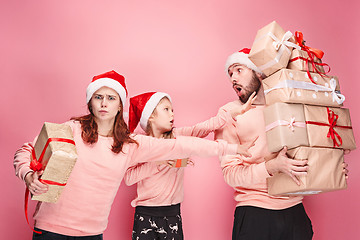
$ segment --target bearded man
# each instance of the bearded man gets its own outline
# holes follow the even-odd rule
[[[227,111],[246,103],[254,91],[256,96],[251,109],[231,120],[221,129],[216,131],[215,138],[225,140],[230,143],[248,144],[256,139],[254,146],[249,149],[251,157],[247,158],[242,158],[235,156],[227,156],[220,159],[225,182],[235,189],[234,197],[237,203],[235,211],[232,240],[242,240],[305,240],[312,239],[313,233],[311,222],[304,209],[301,196],[279,197],[268,195],[266,179],[276,173],[281,172],[288,174],[297,184],[301,184],[297,177],[307,173],[307,161],[288,158],[286,154],[286,147],[276,154],[268,152],[266,138],[263,112],[265,105],[265,96],[261,82],[266,76],[248,59],[249,49],[244,49],[229,56],[225,65],[226,72],[239,99],[222,107]]]

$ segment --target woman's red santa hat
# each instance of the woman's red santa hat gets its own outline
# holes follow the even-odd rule
[[[146,131],[147,123],[151,115],[162,98],[167,97],[171,102],[171,99],[169,95],[165,93],[159,92],[147,92],[130,98],[129,117],[129,128],[130,132],[133,132],[137,126],[140,121],[140,123],[141,128],[145,131]]]
[[[254,71],[259,73],[262,74],[262,71],[258,68],[256,66],[248,57],[250,50],[249,48],[243,48],[243,49],[239,51],[234,53],[228,57],[226,62],[225,65],[225,70],[228,76],[228,70],[230,66],[236,63],[238,63],[247,67],[250,69],[254,70]]]
[[[111,88],[116,91],[119,95],[123,106],[125,105],[127,96],[127,91],[125,83],[125,77],[121,75],[113,70],[108,72],[107,72],[100,75],[94,76],[92,82],[88,85],[86,93],[86,100],[88,104],[90,100],[91,99],[93,94],[100,88],[105,86]]]

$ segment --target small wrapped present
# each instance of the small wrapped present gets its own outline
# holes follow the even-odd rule
[[[341,107],[346,97],[340,93],[340,88],[338,78],[334,76],[324,77],[316,73],[310,73],[315,84],[309,78],[308,73],[301,71],[286,69],[281,69],[281,70],[266,78],[262,81],[267,105],[270,105],[276,102],[299,103],[324,106],[330,106]]]
[[[278,173],[271,177],[267,178],[268,193],[271,195],[309,195],[338,190],[346,189],[347,185],[344,172],[343,171],[343,150],[339,149],[320,148],[300,147],[287,151],[289,157],[299,160],[306,159],[308,160],[308,168],[307,175],[298,177],[301,183],[299,187],[290,176],[284,173]]]
[[[249,54],[249,58],[264,74],[268,76],[282,68],[286,68],[293,48],[301,48],[295,44],[295,40],[292,33],[289,31],[285,32],[282,27],[274,21],[259,30],[258,31]]]
[[[176,159],[175,162],[174,166],[175,168],[186,167],[188,164],[189,159],[187,158],[183,159]]]
[[[73,137],[72,129],[68,125],[64,124],[49,123],[45,122],[36,141],[32,155],[32,164],[40,165],[40,169],[44,170],[41,180],[44,183],[48,184],[49,190],[45,193],[36,196],[32,196],[32,200],[35,200],[47,202],[56,202],[58,199],[65,185],[76,162],[77,154],[75,144]]]
[[[314,55],[313,60],[311,59],[306,51],[301,50],[297,49],[293,49],[287,68],[290,69],[294,70],[305,71],[321,73],[325,74],[324,65],[326,65],[322,63],[321,59],[319,59],[315,56]]]
[[[309,144],[308,137],[305,120],[304,108],[302,104],[297,104],[275,103],[275,104],[265,107],[264,110],[265,125],[267,141],[268,150],[271,152],[277,152],[281,150],[285,145],[290,149],[300,146],[308,146]]]
[[[304,110],[309,140],[309,146],[320,147],[339,148],[352,150],[356,149],[356,145],[351,122],[349,110],[345,108],[335,108],[304,105]]]

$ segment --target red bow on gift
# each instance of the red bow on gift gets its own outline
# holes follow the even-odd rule
[[[58,138],[49,138],[46,143],[40,156],[38,160],[37,161],[36,156],[34,148],[31,145],[32,149],[31,153],[32,155],[32,160],[30,163],[30,169],[34,171],[35,172],[41,171],[43,168],[42,161],[47,148],[52,141],[63,142],[69,143],[75,145],[74,141],[70,139]],[[25,203],[24,205],[25,215],[28,225],[30,226],[30,224],[28,218],[28,205],[29,193],[30,193],[28,188],[26,188],[25,195]],[[39,181],[45,184],[56,185],[61,186],[65,186],[66,184],[56,182],[48,180],[39,179]],[[37,231],[30,227],[32,229],[35,233],[42,234],[42,232],[41,231]]]
[[[305,40],[303,40],[303,33],[299,31],[296,31],[295,34],[295,39],[297,43],[301,48],[309,53],[309,52],[316,56],[318,59],[322,59],[324,52],[322,50],[309,47],[305,45]],[[311,55],[310,53],[309,56]]]
[[[311,124],[321,126],[327,126],[329,127],[329,131],[328,132],[327,137],[332,139],[333,143],[333,147],[340,147],[342,144],[342,139],[340,135],[335,131],[335,127],[339,128],[352,129],[352,127],[350,126],[341,126],[337,125],[337,121],[339,117],[339,115],[335,114],[335,112],[331,110],[327,107],[328,119],[329,124],[325,123],[309,121],[306,121],[306,124]]]
[[[298,45],[302,48],[301,49],[307,52],[309,57],[303,60],[307,61],[306,62],[306,70],[310,80],[315,84],[317,83],[314,81],[313,80],[309,70],[308,65],[309,61],[311,63],[314,70],[323,77],[327,75],[326,74],[319,71],[316,67],[316,65],[322,66],[326,66],[328,67],[328,71],[327,69],[326,73],[330,72],[330,68],[328,64],[324,63],[319,63],[315,62],[314,57],[315,55],[318,59],[322,59],[324,53],[322,50],[313,48],[310,47],[305,45],[305,41],[303,38],[303,33],[299,31],[296,31],[295,34],[295,38],[297,45]]]

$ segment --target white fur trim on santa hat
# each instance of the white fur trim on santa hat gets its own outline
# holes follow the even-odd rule
[[[244,65],[249,68],[261,74],[262,74],[262,71],[258,68],[256,66],[248,57],[248,54],[246,54],[242,52],[235,52],[227,58],[227,60],[225,64],[225,71],[228,76],[228,70],[230,66],[236,63],[238,63]]]
[[[117,81],[113,79],[109,78],[101,78],[92,82],[88,85],[86,93],[86,99],[88,104],[93,94],[100,88],[105,86],[111,88],[116,91],[119,95],[123,106],[123,108],[126,102],[126,91],[124,87]]]
[[[171,99],[169,95],[165,93],[159,92],[155,92],[150,98],[145,105],[145,106],[142,112],[140,120],[140,124],[141,128],[145,131],[146,129],[148,120],[156,107],[160,101],[163,97],[167,97],[170,101],[171,103]]]

